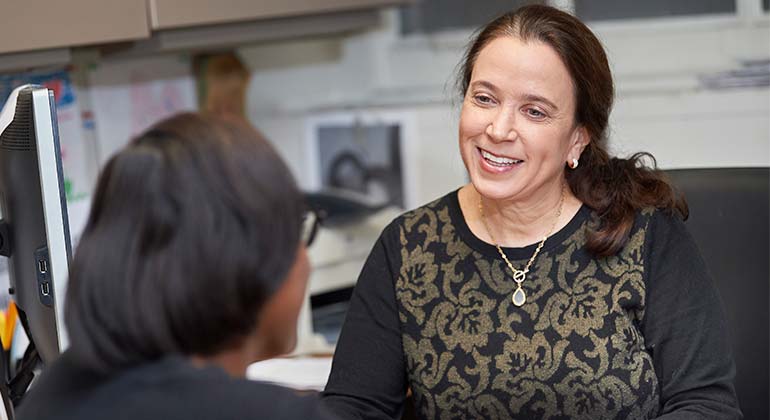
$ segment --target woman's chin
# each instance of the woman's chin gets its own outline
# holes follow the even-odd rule
[[[521,192],[521,188],[517,186],[515,181],[511,180],[504,181],[490,180],[480,176],[471,176],[471,182],[476,191],[485,198],[493,200],[502,200],[515,198]]]

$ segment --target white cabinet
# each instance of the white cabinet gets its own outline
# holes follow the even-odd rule
[[[0,3],[0,53],[8,53],[124,41],[146,38],[150,36],[146,0],[71,0],[61,1],[39,0],[5,0]]]
[[[168,29],[201,25],[208,25],[253,20],[292,17],[296,16],[371,9],[390,5],[407,3],[412,0],[256,0],[149,0],[151,25],[153,29]]]

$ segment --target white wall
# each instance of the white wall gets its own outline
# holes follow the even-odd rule
[[[402,37],[398,33],[395,12],[384,12],[382,26],[362,34],[320,40],[288,42],[240,49],[240,53],[254,70],[248,98],[249,117],[278,147],[302,183],[314,175],[309,173],[306,124],[309,120],[328,113],[347,112],[369,114],[396,112],[412,115],[414,123],[411,150],[416,154],[410,159],[417,163],[413,179],[416,204],[430,200],[462,184],[466,180],[457,148],[457,107],[451,103],[455,96],[453,86],[454,72],[471,31],[457,31],[435,35]],[[699,77],[739,68],[745,60],[770,60],[770,19],[766,14],[758,17],[721,17],[660,19],[630,22],[598,23],[591,26],[606,46],[616,79],[617,99],[611,122],[611,148],[615,153],[626,154],[641,150],[652,152],[663,168],[726,166],[770,166],[770,91],[767,87],[707,90],[699,82]]]
[[[770,59],[770,18],[760,18],[715,18],[662,20],[653,23],[631,22],[595,27],[608,50],[619,94],[611,122],[611,145],[615,153],[626,154],[639,150],[649,151],[658,158],[659,164],[666,168],[693,167],[770,166],[770,91],[767,87],[714,90],[705,89],[697,78],[740,68],[743,62]]]

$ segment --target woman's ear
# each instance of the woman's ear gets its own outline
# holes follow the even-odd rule
[[[590,141],[590,137],[585,127],[581,126],[577,126],[573,131],[570,140],[570,147],[567,156],[567,162],[570,163],[575,159],[579,160],[581,155],[583,151]]]

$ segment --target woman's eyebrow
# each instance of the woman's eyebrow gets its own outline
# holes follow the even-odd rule
[[[551,108],[555,111],[557,111],[560,109],[553,102],[542,96],[533,94],[525,94],[521,97],[527,101],[536,102],[540,102]]]
[[[477,80],[479,81],[475,81],[470,85],[475,86],[481,86],[493,91],[497,91],[498,90],[497,86],[496,86],[490,82],[483,80]]]
[[[533,102],[540,102],[551,108],[555,111],[559,111],[559,107],[555,105],[552,101],[540,95],[528,93],[521,96],[522,100]],[[484,80],[478,80],[471,83],[471,86],[476,87],[478,86],[486,88],[492,91],[499,91],[498,87],[492,83]]]

